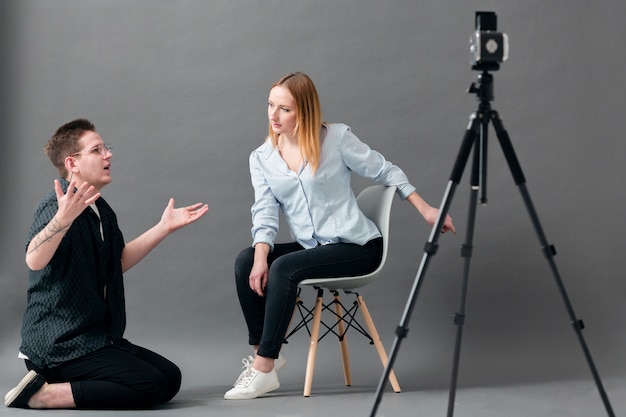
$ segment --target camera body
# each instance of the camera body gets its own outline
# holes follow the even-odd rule
[[[508,51],[509,47],[508,40],[508,35],[497,31],[497,15],[493,12],[476,12],[475,19],[475,31],[470,37],[470,62],[472,65],[472,69],[486,71],[499,69],[499,63],[506,61],[508,58]]]

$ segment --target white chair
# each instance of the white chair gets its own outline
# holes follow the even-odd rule
[[[352,385],[346,335],[347,330],[352,328],[366,337],[375,347],[384,368],[387,364],[388,357],[367,307],[362,296],[353,291],[368,284],[379,276],[385,264],[388,252],[389,230],[389,220],[396,187],[388,187],[381,185],[373,185],[363,190],[357,197],[359,207],[364,214],[375,223],[383,238],[383,253],[381,263],[375,271],[367,275],[348,277],[338,277],[318,279],[307,279],[301,282],[294,315],[299,321],[286,336],[285,341],[300,329],[305,328],[310,336],[310,340],[303,395],[309,397],[311,392],[318,342],[330,332],[339,338],[345,382],[346,386]],[[309,310],[301,300],[300,295],[302,286],[311,286],[318,290],[314,308]],[[356,296],[352,308],[347,308],[341,303],[339,291]],[[401,390],[393,369],[388,376],[393,389],[396,393]],[[328,304],[324,304],[323,298],[324,288],[333,293],[333,300]],[[327,324],[322,319],[322,315],[326,310],[334,317],[334,323]],[[356,320],[356,310],[360,310],[367,330]],[[323,325],[325,332],[320,336],[320,329]]]

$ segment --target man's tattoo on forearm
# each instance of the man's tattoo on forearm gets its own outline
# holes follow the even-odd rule
[[[31,253],[36,251],[45,243],[51,241],[52,237],[61,232],[67,229],[71,225],[63,225],[59,223],[55,216],[46,227],[36,236],[34,240],[32,249],[27,253]]]

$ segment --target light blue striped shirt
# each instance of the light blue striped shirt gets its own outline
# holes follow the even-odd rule
[[[306,161],[297,173],[291,170],[269,140],[252,152],[249,159],[251,176],[255,194],[255,201],[251,209],[253,246],[259,243],[268,243],[272,249],[279,229],[279,211],[283,212],[285,220],[290,229],[291,237],[307,249],[322,244],[344,242],[362,245],[374,238],[381,236],[375,225],[361,213],[350,185],[351,172],[385,185],[394,185],[398,188],[397,192],[402,199],[406,199],[415,189],[409,182],[403,171],[357,138],[346,124],[324,124],[321,135],[322,145],[320,163],[314,175]]]

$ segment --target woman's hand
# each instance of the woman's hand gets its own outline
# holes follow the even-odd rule
[[[432,207],[415,192],[411,193],[407,199],[421,214],[427,223],[432,227],[437,220],[439,213],[439,209]],[[441,234],[450,231],[456,234],[456,229],[452,221],[452,219],[447,213],[442,227]]]
[[[255,260],[249,278],[249,284],[251,289],[257,294],[262,297],[265,295],[265,290],[267,285],[268,273],[269,269],[266,261],[259,260]]]
[[[424,218],[429,225],[433,226],[435,223],[439,214],[439,209],[435,208],[431,206],[425,210],[423,214]],[[441,233],[445,233],[449,231],[456,234],[456,230],[451,217],[449,214],[447,214],[442,227]]]
[[[255,250],[254,255],[254,260],[250,275],[249,276],[249,286],[255,293],[262,297],[264,297],[268,279],[269,269],[267,258],[270,251],[270,246],[265,243],[257,243],[254,247]]]

